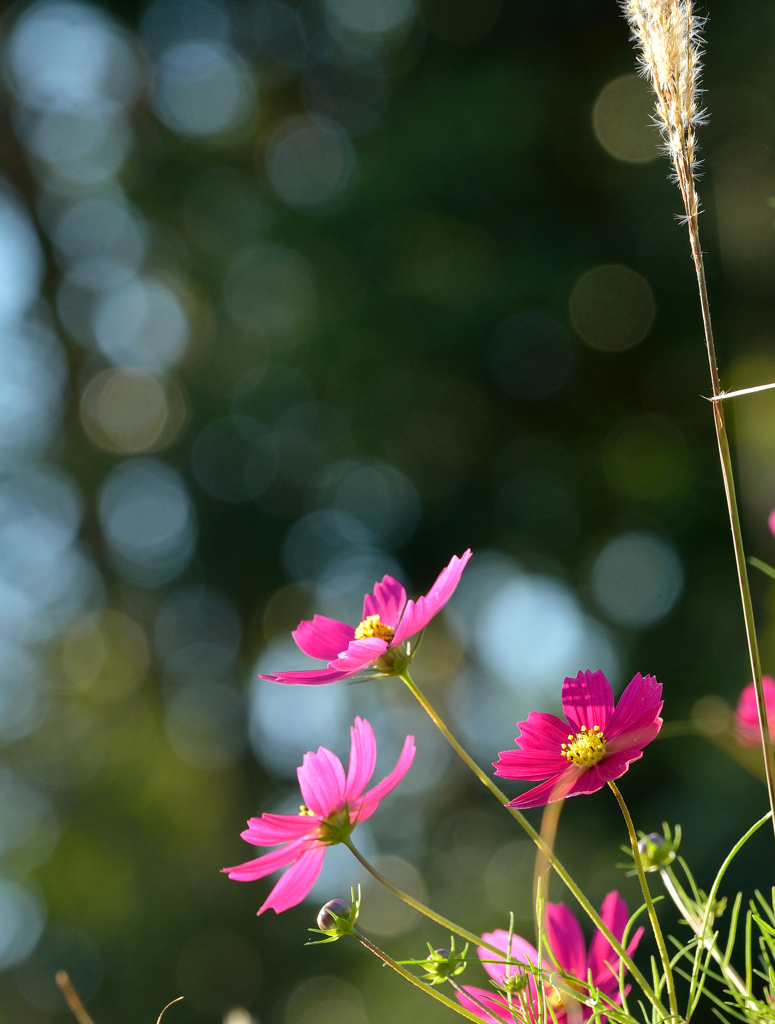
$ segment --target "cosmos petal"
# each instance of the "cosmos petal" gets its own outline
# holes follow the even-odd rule
[[[265,813],[259,818],[252,818],[247,821],[248,828],[241,833],[241,838],[254,845],[263,846],[270,846],[295,840],[309,833],[314,833],[319,821],[308,816]]]
[[[471,556],[471,552],[469,548],[461,557],[453,556],[450,562],[442,571],[433,585],[426,595],[419,598],[417,602],[409,601],[406,606],[392,643],[394,647],[409,637],[421,631],[449,600],[456,589],[463,571]]]
[[[294,861],[304,849],[307,844],[305,840],[300,840],[247,862],[230,868],[222,869],[232,880],[247,881],[253,881],[264,877]]]
[[[363,821],[374,813],[380,801],[398,785],[401,780],[409,770],[413,762],[416,751],[413,735],[407,735],[400,755],[396,765],[392,772],[364,795],[359,806],[357,816],[359,821]]]
[[[355,629],[347,624],[321,615],[315,615],[312,620],[305,620],[300,623],[292,635],[298,647],[306,654],[311,657],[329,662],[337,658],[340,653],[346,649],[355,636]]]
[[[574,788],[584,776],[588,770],[569,763],[563,772],[541,784],[509,802],[509,806],[513,806],[521,809],[540,806],[557,801],[571,795]],[[602,788],[602,781],[597,788]]]
[[[385,575],[382,581],[375,584],[372,594],[365,595],[363,609],[363,619],[375,614],[379,615],[381,622],[396,629],[407,600],[406,590],[401,583],[389,575]]]
[[[291,865],[279,880],[258,912],[259,916],[269,909],[273,909],[278,913],[297,905],[308,895],[317,880],[322,867],[326,849],[325,845],[318,843],[304,851],[295,863]]]
[[[613,692],[609,683],[604,674],[599,671],[580,671],[575,678],[565,678],[562,690],[562,698],[563,710],[570,726],[569,732],[577,733],[583,725],[590,731],[597,725],[607,735],[606,726],[614,710]]]
[[[345,788],[345,773],[339,758],[326,748],[320,747],[316,753],[310,752],[304,755],[303,764],[296,770],[303,799],[307,807],[322,818],[326,817],[343,803]]]
[[[370,780],[375,768],[377,752],[375,737],[372,728],[368,722],[356,716],[354,724],[350,729],[351,737],[351,751],[345,790],[345,800],[352,801],[361,794]]]

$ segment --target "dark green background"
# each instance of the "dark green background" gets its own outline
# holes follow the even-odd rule
[[[261,239],[296,247],[311,263],[318,278],[319,310],[302,343],[280,358],[306,375],[317,397],[347,417],[351,430],[342,449],[326,455],[384,458],[412,479],[422,499],[422,519],[398,554],[418,594],[455,552],[493,548],[570,584],[589,613],[600,615],[589,590],[590,564],[607,538],[629,530],[655,531],[674,542],[685,570],[685,589],[671,614],[650,628],[619,631],[623,678],[650,671],[664,684],[666,720],[686,720],[699,697],[716,693],[732,704],[749,677],[733,560],[711,420],[707,366],[688,244],[665,162],[622,164],[603,150],[592,131],[591,108],[604,84],[634,67],[626,28],[612,0],[505,1],[492,29],[465,43],[444,39],[479,0],[456,0],[443,15],[437,2],[399,50],[384,115],[355,141],[359,178],[337,210],[292,211],[273,195],[263,170],[262,147],[274,125],[304,106],[299,73],[274,87],[256,61],[262,108],[257,128],[224,146],[186,141],[158,123],[142,98],[132,111],[137,141],[121,179],[132,202],[183,243],[181,267],[202,309],[216,307],[230,248],[252,240],[247,211],[223,223],[222,256],[207,255],[187,236],[182,198],[203,168],[230,165],[251,179],[271,220]],[[237,833],[280,787],[249,754],[222,770],[208,772],[185,765],[166,744],[161,670],[153,664],[141,686],[117,704],[59,683],[56,643],[51,649],[52,708],[37,733],[5,749],[9,765],[51,792],[63,832],[48,862],[31,872],[10,862],[7,872],[39,885],[76,982],[81,935],[97,948],[103,977],[89,1007],[97,1022],[152,1021],[169,998],[186,995],[167,1019],[204,1022],[241,1003],[266,1024],[315,1020],[425,1021],[444,1017],[350,942],[305,949],[312,906],[255,918],[268,884],[236,885],[218,871],[249,856]],[[717,2],[709,12],[706,80],[710,125],[702,130],[705,249],[724,381],[752,353],[771,363],[775,237],[767,200],[775,191],[771,4]],[[297,603],[265,625],[268,600],[288,582],[279,552],[289,526],[304,508],[300,487],[281,495],[286,513],[216,501],[197,487],[189,469],[192,444],[206,423],[229,412],[229,392],[244,373],[272,356],[271,344],[202,315],[201,344],[177,371],[191,417],[164,457],[187,477],[199,520],[197,556],[180,582],[205,583],[230,595],[244,623],[239,686],[246,684],[264,643],[313,609]],[[620,783],[639,828],[654,831],[665,820],[683,825],[685,854],[705,887],[729,846],[767,806],[763,784],[701,736],[656,741]],[[499,914],[483,892],[483,867],[505,843],[521,839],[516,825],[454,764],[422,805],[429,824],[414,857],[433,905],[475,930],[507,926],[508,899]],[[491,283],[476,300],[455,303],[455,283],[442,301],[400,282],[403,269],[388,239],[407,216],[473,225],[491,256]],[[621,262],[644,276],[653,289],[657,313],[648,337],[625,353],[596,352],[571,331],[567,303],[574,284],[590,266]],[[511,398],[487,367],[487,343],[503,318],[522,310],[542,310],[570,328],[574,367],[566,386],[541,401]],[[95,503],[101,481],[120,458],[96,447],[82,430],[78,408],[87,355],[62,331],[72,369],[64,436],[53,455],[77,481],[88,502],[83,535],[107,580],[107,600],[150,631],[164,592],[121,583],[104,555]],[[577,532],[540,517],[514,523],[493,511],[503,479],[503,450],[517,437],[550,436],[570,453]],[[691,460],[680,486],[662,498],[624,493],[605,471],[605,448],[621,421],[647,412],[668,418]],[[561,822],[558,850],[596,903],[615,885],[635,904],[635,885],[614,867],[626,834],[609,793],[570,802]],[[28,966],[0,974],[0,1011],[9,1022],[39,1024],[64,1017],[31,1005],[18,981],[24,969],[39,987],[56,963],[39,951]],[[23,147],[14,138],[8,101],[1,131],[4,171],[34,212],[38,185]],[[729,885],[766,888],[772,884],[772,834],[761,834],[730,873]],[[742,487],[749,552],[775,558],[762,502]],[[447,937],[422,923],[385,945],[396,956],[413,957]],[[769,583],[753,580],[767,669],[775,670]],[[287,1000],[305,978],[344,978],[353,988],[310,988],[313,1009],[286,1011]],[[742,233],[757,224],[757,249],[724,245],[724,227],[739,214]],[[767,451],[767,405],[740,441]],[[136,30],[141,5],[118,2],[109,9],[128,30]],[[427,679],[442,710],[447,691],[428,650]],[[395,680],[363,686],[384,688],[388,706],[404,700]],[[374,695],[352,691],[355,710],[367,712]],[[58,271],[51,260],[44,292],[55,296]],[[462,290],[477,263],[453,267]],[[89,944],[83,985],[96,970]],[[734,380],[763,383],[743,368]],[[22,5],[6,11],[6,32]],[[717,202],[728,204],[720,232]],[[513,886],[529,889],[529,869]]]

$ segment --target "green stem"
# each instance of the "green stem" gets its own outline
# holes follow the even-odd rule
[[[721,865],[710,891],[702,920],[701,931],[703,935],[707,932],[717,893],[726,871],[734,858],[743,846],[768,819],[773,817],[771,810],[755,823],[734,846]]]
[[[667,1011],[641,971],[637,967],[557,857],[526,818],[517,808],[510,806],[507,797],[476,763],[454,737],[438,714],[406,670],[400,677],[456,752],[477,777],[515,819],[547,858],[554,869],[598,930],[603,933],[657,1012],[663,1018],[667,1016]]]
[[[687,217],[692,254],[695,266],[712,387],[714,422],[727,507],[730,523],[751,669],[755,687],[759,722],[769,800],[775,829],[775,757],[770,739],[768,717],[762,679],[762,670],[739,512],[729,440],[725,420],[711,318],[697,212],[698,206],[693,178],[690,171],[681,186]]]
[[[457,982],[454,978],[448,976],[447,980],[454,990],[468,999],[476,1005],[489,1017],[493,1017],[493,1009],[487,1007],[477,998],[469,992],[465,991],[464,987]],[[513,1018],[517,1021],[516,1014]]]
[[[461,1005],[438,992],[430,986],[425,984],[400,965],[354,928],[352,933],[362,945],[377,956],[385,964],[422,991],[451,1009],[477,1024],[481,1024],[481,1017],[465,1009]]]
[[[616,798],[625,820],[631,844],[636,869],[662,963],[667,986],[671,1015],[675,1020],[680,1019],[678,1009],[674,978],[666,945],[647,882],[638,845],[638,840],[632,819],[626,804],[618,788],[612,780],[608,784]]]
[[[676,877],[669,868],[663,867],[660,871],[660,875],[667,891],[679,911],[697,936],[716,961],[729,984],[737,990],[742,997],[751,998],[751,993],[747,989],[744,981],[733,967],[726,962],[717,945],[714,936],[702,933],[702,921],[697,915]]]
[[[400,889],[392,883],[373,866],[354,846],[350,838],[346,838],[343,842],[368,872],[378,881],[408,905],[441,926],[445,929],[458,935],[474,945],[484,947],[496,955],[501,961],[504,955],[503,950],[484,941],[482,937],[471,932],[444,917]]]

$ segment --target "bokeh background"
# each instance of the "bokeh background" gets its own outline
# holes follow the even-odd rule
[[[369,1024],[449,1018],[349,943],[304,948],[318,906],[361,878],[343,847],[332,850],[309,902],[280,916],[254,917],[271,883],[235,884],[218,871],[253,855],[238,835],[249,815],[298,808],[295,765],[322,742],[344,756],[354,713],[373,722],[386,771],[407,731],[416,734],[420,753],[411,774],[355,839],[393,879],[474,930],[506,926],[510,909],[529,938],[533,851],[511,820],[473,783],[396,681],[310,690],[259,682],[256,672],[305,666],[289,631],[313,610],[358,623],[363,595],[387,571],[421,593],[453,553],[476,551],[455,599],[429,629],[416,663],[417,678],[484,765],[514,741],[515,723],[532,709],[557,710],[562,676],[599,666],[619,689],[639,670],[663,681],[673,735],[655,742],[622,782],[640,829],[681,822],[686,853],[704,885],[733,841],[765,808],[765,787],[739,761],[727,716],[749,674],[709,407],[707,368],[688,246],[626,34],[613,0],[221,0],[88,3],[47,1],[5,6],[1,23],[0,351],[0,1014],[18,1024],[67,1020],[52,972],[66,966],[98,1023],[153,1021],[166,1001],[183,994],[169,1021],[286,1024]],[[771,3],[716,4],[709,22],[703,230],[726,388],[774,381],[775,92]],[[558,849],[596,902],[616,886],[635,904],[634,882],[616,867],[625,833],[609,793],[568,804]],[[742,399],[733,412],[749,553],[775,560],[766,518],[775,500],[775,397]],[[413,957],[448,938],[366,883],[362,927],[396,956]],[[772,835],[760,835],[741,858],[727,889],[772,885]],[[754,580],[766,668],[775,671],[772,590],[764,577]]]

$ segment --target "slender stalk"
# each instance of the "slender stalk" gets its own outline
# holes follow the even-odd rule
[[[69,1008],[80,1024],[94,1024],[93,1020],[86,1009],[72,984],[67,972],[63,970],[58,970],[55,975],[55,980]]]
[[[770,738],[767,710],[762,681],[762,670],[737,498],[730,447],[722,401],[714,400],[713,404],[714,423],[732,537],[750,661],[755,688],[768,794],[775,829],[775,758]],[[679,181],[686,211],[692,254],[696,271],[708,359],[714,399],[721,398],[721,393],[703,257],[700,241],[696,197],[693,178],[690,174],[685,178],[679,174]]]
[[[667,891],[674,903],[705,948],[709,950],[719,966],[727,981],[745,998],[751,998],[751,994],[742,978],[732,966],[726,962],[724,957],[718,947],[714,937],[703,933],[702,928],[702,921],[693,910],[685,893],[670,869],[666,868],[660,868],[660,875]]]
[[[666,945],[647,882],[639,849],[637,835],[627,806],[618,788],[612,780],[608,784],[616,798],[624,817],[630,840],[636,869],[662,963],[666,981],[671,1015],[676,1020],[680,1019],[678,1009],[674,978]]]
[[[517,808],[510,806],[507,797],[470,756],[456,739],[407,671],[403,671],[400,677],[456,752],[476,776],[506,809],[545,855],[554,869],[598,930],[602,932],[660,1016],[667,1017],[667,1011],[641,971],[637,967],[557,857],[526,818]]]
[[[537,945],[543,930],[543,917],[545,904],[549,896],[551,862],[549,857],[539,848],[536,853],[533,883],[533,902],[535,918]],[[543,812],[540,830],[541,837],[546,846],[552,851],[554,850],[559,821],[565,800],[558,800],[553,803],[547,804]],[[538,905],[539,883],[541,887],[541,920],[538,919]]]
[[[448,976],[447,980],[454,990],[475,1004],[489,1016],[492,1016],[492,1008],[488,1008],[477,998],[470,993],[465,991],[464,987],[457,982],[454,978]]]
[[[477,1024],[481,1024],[481,1017],[465,1009],[461,1005],[445,996],[413,975],[358,931],[354,929],[352,933],[362,945],[377,956],[385,964],[390,967],[416,987],[425,993],[466,1018],[473,1021]]]
[[[458,925],[434,911],[393,884],[372,865],[355,847],[350,838],[342,840],[356,858],[371,875],[395,895],[411,907],[449,931],[458,935],[474,945],[484,947],[496,955],[500,961],[503,957],[503,950],[484,941],[482,937],[473,933]]]

